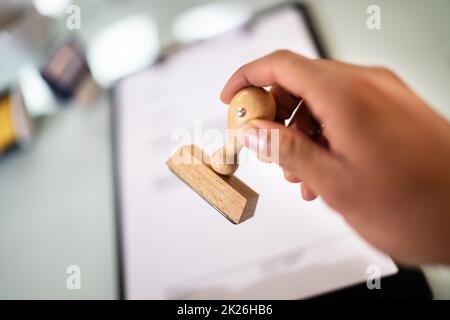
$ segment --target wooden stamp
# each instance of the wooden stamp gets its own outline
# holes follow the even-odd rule
[[[186,145],[179,148],[167,162],[170,169],[209,203],[233,223],[238,224],[253,216],[259,195],[243,182],[232,174],[238,169],[238,155],[244,144],[240,140],[234,141],[227,140],[226,144],[210,157],[195,145]],[[233,97],[229,107],[227,125],[228,129],[238,129],[247,122],[256,119],[274,120],[276,113],[276,104],[272,94],[261,88],[249,87],[241,90]]]

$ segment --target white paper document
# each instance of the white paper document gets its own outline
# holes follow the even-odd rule
[[[118,171],[123,259],[126,299],[193,299],[197,298],[254,299],[291,299],[308,297],[368,280],[376,269],[384,276],[398,271],[391,259],[377,251],[360,239],[338,214],[329,209],[321,200],[306,202],[301,199],[299,186],[285,181],[280,168],[275,165],[258,162],[248,150],[241,151],[252,163],[240,165],[236,175],[260,195],[254,217],[238,225],[233,225],[170,171],[165,163],[179,144],[177,132],[187,128],[192,135],[192,142],[204,147],[205,133],[214,129],[224,133],[226,125],[227,106],[220,102],[219,94],[229,76],[242,64],[278,49],[289,49],[313,58],[319,55],[301,11],[285,8],[262,16],[250,27],[232,31],[215,38],[185,48],[147,70],[122,80],[116,90],[116,132],[118,147]],[[211,145],[207,152],[213,152]]]

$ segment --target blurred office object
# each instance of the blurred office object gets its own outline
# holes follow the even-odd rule
[[[94,77],[102,86],[107,87],[111,86],[114,82],[123,77],[136,71],[140,70],[155,61],[159,53],[159,40],[156,25],[150,16],[142,14],[135,14],[120,19],[113,23],[106,26],[102,29],[89,41],[87,49],[87,58]]]
[[[81,48],[73,40],[57,48],[42,71],[43,77],[54,91],[57,96],[64,99],[68,99],[80,94],[82,99],[86,103],[93,99],[98,91],[98,87],[91,77],[91,73],[87,64],[84,53]]]
[[[30,61],[36,61],[48,45],[52,32],[51,28],[53,24],[53,21],[39,14],[29,1],[19,1],[5,0],[0,3],[0,71],[0,90],[5,90],[16,76],[16,71],[24,64]]]
[[[0,97],[0,155],[15,147],[22,147],[28,144],[31,139],[33,131],[31,120],[25,107],[23,98],[19,89],[19,87],[16,87],[12,92],[8,92]]]
[[[23,97],[26,108],[32,118],[37,118],[54,113],[57,109],[57,102],[48,84],[44,80],[36,68],[31,64],[27,64],[20,68],[18,72],[18,81]]]
[[[183,43],[206,39],[222,33],[237,27],[246,22],[250,17],[251,13],[248,7],[242,2],[216,2],[192,8],[184,12],[175,18],[173,29],[175,39]]]
[[[66,9],[68,6],[72,1],[70,0],[32,0],[34,5],[39,13],[44,16],[54,17],[58,17],[66,13]]]
[[[51,57],[43,69],[42,72],[43,77],[58,96],[66,99],[71,97],[75,91],[80,81],[83,77],[85,73],[89,72],[87,66],[83,53],[75,43],[68,43],[59,47]]]

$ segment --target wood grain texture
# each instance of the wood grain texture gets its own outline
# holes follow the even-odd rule
[[[274,120],[276,113],[276,103],[274,98],[270,92],[262,88],[254,87],[246,87],[248,88],[241,89],[232,99],[229,105],[227,123],[227,127],[230,129],[236,129],[248,122],[255,119]],[[239,117],[237,115],[240,108],[246,109],[245,115]]]
[[[227,123],[227,129],[235,131],[232,139],[227,139],[226,144],[212,155],[211,160],[211,167],[217,172],[223,175],[231,175],[238,169],[238,155],[243,146],[243,131],[240,135],[239,130],[244,124],[256,119],[274,120],[276,115],[276,103],[274,98],[270,92],[262,88],[254,87],[247,87],[239,91],[232,99],[229,105]]]
[[[215,208],[232,222],[236,224],[243,222],[254,215],[259,195],[235,176],[224,176],[217,173],[211,168],[209,156],[195,145],[186,145],[179,148],[167,162],[167,164],[172,171]]]

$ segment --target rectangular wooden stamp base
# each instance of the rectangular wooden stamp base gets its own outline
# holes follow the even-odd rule
[[[210,167],[209,156],[195,145],[186,145],[179,148],[167,162],[170,169],[172,171],[202,197],[228,219],[235,224],[241,223],[254,215],[259,195],[235,176],[224,176],[217,173]]]

